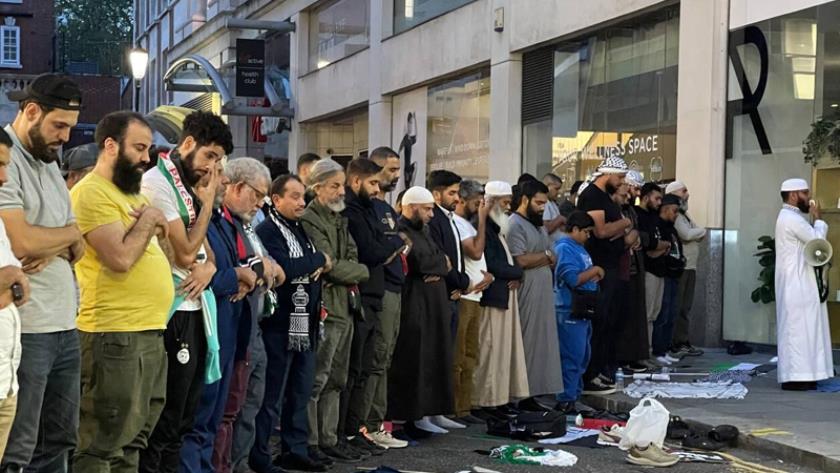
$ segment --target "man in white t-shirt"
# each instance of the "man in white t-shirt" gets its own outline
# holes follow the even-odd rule
[[[172,251],[170,258],[176,285],[176,299],[184,298],[169,319],[163,338],[168,358],[166,403],[159,421],[149,439],[147,448],[141,452],[139,473],[159,472],[173,473],[179,470],[182,437],[192,430],[194,417],[205,382],[207,342],[202,312],[201,294],[210,282],[216,270],[213,254],[206,242],[206,234],[212,216],[218,181],[219,161],[233,150],[232,136],[228,127],[218,116],[208,112],[194,112],[185,118],[180,143],[170,154],[159,156],[156,166],[145,173],[142,180],[141,191],[155,207],[163,212],[169,227],[169,240]]]
[[[480,302],[483,290],[492,283],[493,277],[487,270],[484,252],[486,234],[485,227],[489,210],[484,204],[483,186],[475,180],[466,180],[461,182],[459,193],[460,199],[456,207],[453,219],[461,239],[461,245],[464,253],[465,271],[470,280],[470,287],[474,287],[473,291],[462,294],[459,303],[459,318],[455,353],[453,359],[454,371],[455,412],[458,420],[463,423],[480,424],[485,422],[470,414],[472,406],[473,376],[478,360],[479,320],[482,311]],[[470,220],[477,220],[478,230],[473,225]]]
[[[17,372],[21,356],[21,323],[17,306],[22,305],[29,299],[29,283],[19,261],[14,255],[2,219],[0,219],[0,458],[3,457],[15,415],[17,405],[18,379]],[[10,149],[13,145],[11,139],[6,132],[0,129],[0,188],[7,180],[7,168],[11,159]]]

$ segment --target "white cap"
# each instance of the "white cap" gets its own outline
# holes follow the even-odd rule
[[[505,196],[512,195],[512,187],[509,183],[501,181],[490,181],[486,183],[484,190],[486,196]]]
[[[681,190],[686,189],[686,185],[677,179],[676,181],[670,183],[666,186],[665,190],[665,194],[673,194],[671,193],[677,192]]]
[[[406,191],[403,196],[401,201],[401,205],[424,204],[431,204],[435,202],[432,193],[424,187],[418,186],[414,186]]]
[[[800,191],[809,190],[809,186],[807,182],[803,179],[797,178],[793,178],[784,181],[781,186],[781,191],[783,192]]]

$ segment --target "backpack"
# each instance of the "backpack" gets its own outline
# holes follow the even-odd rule
[[[566,415],[558,411],[540,412],[522,411],[514,417],[507,420],[499,419],[492,419],[487,421],[487,431],[489,435],[527,441],[537,439],[562,437],[566,435]]]

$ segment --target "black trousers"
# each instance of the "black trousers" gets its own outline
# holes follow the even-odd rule
[[[365,424],[373,399],[369,396],[366,388],[373,366],[376,350],[376,329],[381,308],[371,301],[363,299],[364,320],[354,319],[354,333],[351,348],[348,376],[346,387],[340,398],[340,407],[338,431],[339,435],[353,436],[357,435],[361,426]]]
[[[182,438],[192,429],[196,409],[199,403],[205,382],[205,364],[207,349],[207,343],[201,311],[176,311],[170,320],[164,333],[164,344],[167,352],[168,368],[165,406],[158,422],[148,441],[148,446],[140,455],[139,473],[176,473],[179,467]],[[189,355],[187,360],[182,351],[186,349]],[[182,353],[179,361],[179,352]]]
[[[595,320],[593,320],[593,330],[591,340],[591,359],[583,378],[587,383],[602,374],[612,376],[611,370],[616,364],[616,343],[618,335],[619,319],[622,305],[621,290],[621,285],[625,284],[620,280],[618,269],[606,269],[604,278],[600,283],[600,291]]]

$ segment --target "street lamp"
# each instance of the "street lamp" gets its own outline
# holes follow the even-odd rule
[[[145,77],[147,69],[149,56],[148,51],[140,47],[135,47],[130,50],[129,55],[129,61],[132,75],[135,83],[134,106],[135,111],[139,111],[140,93],[141,80]]]

